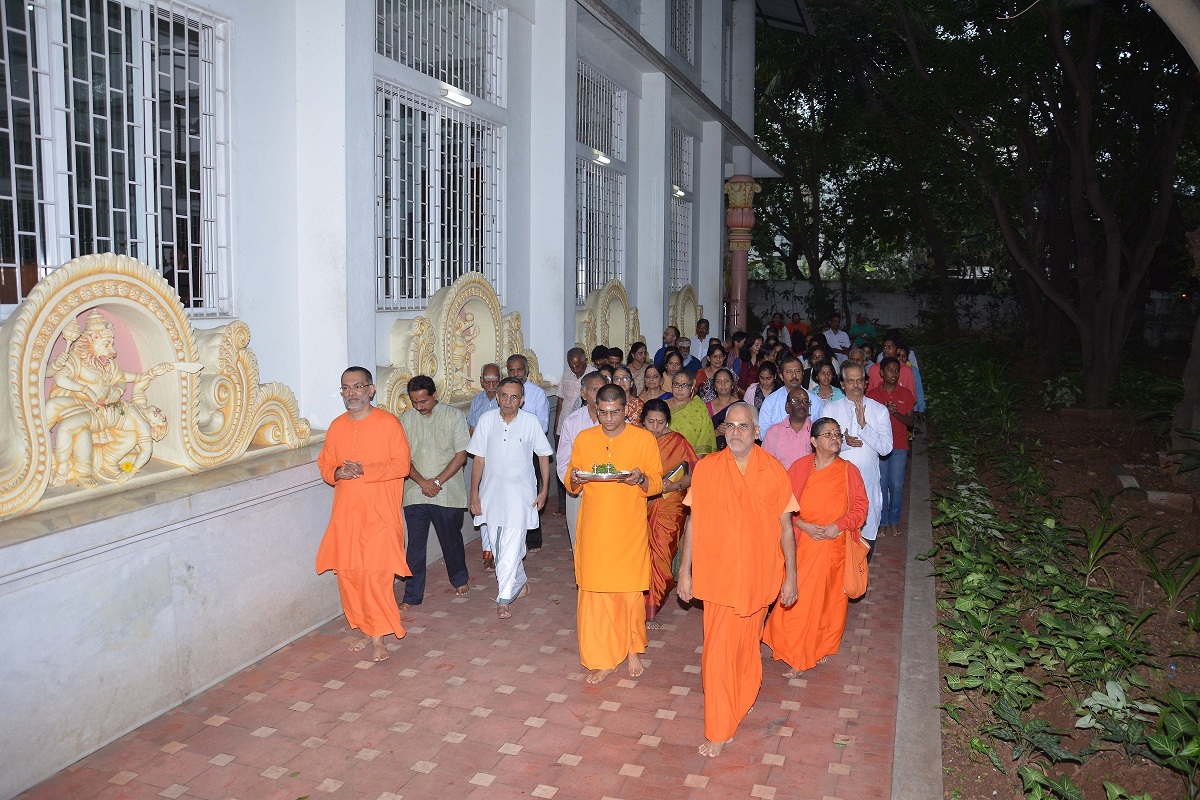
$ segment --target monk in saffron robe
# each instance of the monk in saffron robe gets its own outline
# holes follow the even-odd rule
[[[793,491],[798,500],[799,510],[794,519],[799,601],[789,608],[776,607],[766,625],[763,641],[771,647],[775,659],[785,661],[791,668],[784,676],[791,678],[837,653],[846,623],[848,598],[844,590],[845,535],[861,540],[860,529],[867,517],[869,499],[858,467],[837,456],[844,436],[836,419],[825,417],[813,423],[811,433],[814,452],[794,462],[788,473]]]
[[[656,437],[663,471],[663,492],[649,502],[650,587],[646,597],[646,628],[659,629],[656,616],[675,582],[672,565],[677,553],[687,511],[683,501],[698,459],[696,453],[683,435],[670,430],[671,412],[666,402],[659,399],[647,401],[641,412],[641,425]]]
[[[341,393],[347,412],[331,422],[317,463],[323,480],[335,487],[331,517],[316,557],[316,572],[335,571],[347,623],[367,636],[350,647],[360,651],[371,641],[375,662],[389,658],[382,638],[390,633],[400,638],[405,634],[394,592],[394,577],[410,575],[404,548],[405,533],[402,509],[403,482],[410,469],[410,451],[403,429],[395,416],[371,405],[376,390],[369,369],[354,366],[342,373]]]
[[[698,749],[703,756],[717,757],[751,709],[761,687],[762,666],[759,648],[768,606],[778,598],[782,605],[791,606],[797,599],[795,542],[790,519],[797,506],[788,477],[778,461],[753,443],[759,435],[756,409],[743,401],[730,406],[726,416],[726,449],[699,461],[685,503],[692,507],[683,538],[677,593],[685,603],[695,597],[704,601],[702,675],[706,740]]]
[[[586,680],[593,684],[600,682],[626,659],[631,678],[644,671],[640,657],[647,645],[644,594],[650,583],[647,498],[662,492],[661,462],[655,438],[648,431],[626,424],[626,392],[619,386],[610,383],[599,390],[596,403],[599,426],[580,431],[573,446],[568,474],[568,491],[582,494],[576,529],[575,560],[578,594],[577,626],[581,663],[592,672]],[[591,480],[585,475],[608,465],[625,476],[614,480]]]

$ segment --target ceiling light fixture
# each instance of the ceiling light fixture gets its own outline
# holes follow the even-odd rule
[[[685,197],[685,192],[677,185],[672,184],[672,190],[674,197]]]
[[[603,165],[607,165],[611,163],[611,160],[608,156],[598,149],[593,149],[593,160],[598,164]]]
[[[471,106],[472,100],[467,95],[452,87],[448,87],[441,90],[441,94],[446,100],[462,106]]]

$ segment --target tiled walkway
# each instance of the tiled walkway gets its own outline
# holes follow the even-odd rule
[[[573,574],[561,517],[546,515],[546,549],[527,558],[533,594],[513,605],[513,619],[501,623],[494,611],[495,582],[481,568],[473,574],[473,591],[462,599],[451,594],[440,563],[430,567],[430,594],[417,612],[406,615],[407,638],[391,645],[392,659],[377,665],[348,650],[344,618],[331,622],[26,792],[22,798],[197,798],[374,800],[531,797],[588,800],[603,798],[775,798],[869,800],[890,798],[903,590],[904,540],[883,539],[872,565],[871,588],[865,599],[851,605],[841,652],[799,679],[786,680],[764,645],[765,677],[759,701],[719,759],[706,759],[695,752],[702,737],[701,610],[670,603],[660,616],[664,628],[652,633],[645,674],[633,681],[620,670],[597,687],[584,684],[576,646]],[[478,564],[478,543],[468,549]]]

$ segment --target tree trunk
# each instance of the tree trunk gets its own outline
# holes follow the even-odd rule
[[[936,223],[925,196],[924,190],[919,181],[910,172],[909,179],[910,193],[913,199],[914,207],[925,234],[926,240],[930,247],[934,270],[938,285],[940,302],[946,337],[951,340],[957,340],[960,335],[955,292],[950,278],[947,253],[944,237]]]

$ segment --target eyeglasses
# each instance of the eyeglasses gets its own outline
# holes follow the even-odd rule
[[[818,434],[816,438],[827,438],[839,441],[843,441],[843,434],[839,431],[837,432],[829,432]]]
[[[340,392],[345,393],[351,391],[360,392],[373,385],[374,384],[360,383],[362,382],[349,385],[344,385],[340,387]]]
[[[597,409],[596,413],[598,417],[610,418],[623,417],[625,416],[625,408],[619,408],[621,409],[609,410]]]
[[[811,406],[810,401],[806,398],[794,398],[788,400],[787,403],[788,405],[799,406]]]
[[[672,388],[691,388],[691,384],[686,382],[675,381],[677,382],[672,382]]]

